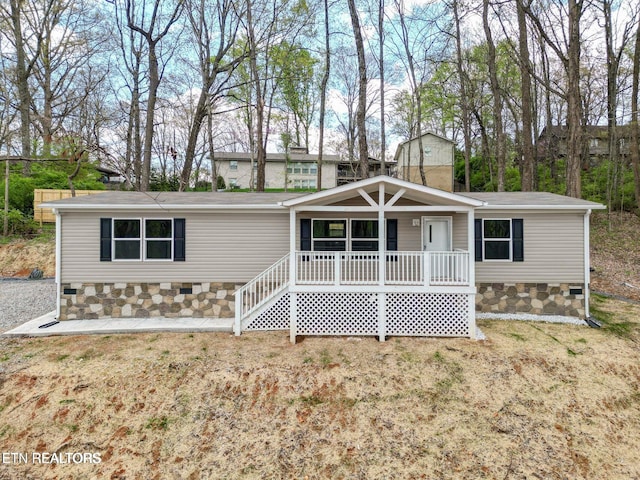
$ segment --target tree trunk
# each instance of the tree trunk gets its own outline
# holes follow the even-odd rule
[[[162,29],[155,34],[157,17],[160,6],[160,0],[155,0],[149,26],[147,30],[135,24],[134,0],[126,0],[128,27],[142,36],[148,45],[149,82],[146,117],[142,164],[140,175],[140,191],[148,191],[150,182],[152,155],[152,146],[154,135],[154,128],[155,108],[160,80],[159,63],[156,49],[159,43],[167,34],[171,26],[177,21],[183,6],[182,1],[178,1],[171,15]],[[144,23],[144,18],[140,21]]]
[[[582,133],[581,110],[580,79],[580,20],[582,13],[582,1],[568,0],[569,16],[569,42],[567,60],[567,92],[568,110],[567,114],[568,128],[568,140],[566,174],[566,194],[572,197],[581,198],[581,184],[582,148],[583,142]]]
[[[30,120],[30,109],[31,97],[29,89],[28,81],[30,73],[30,68],[27,64],[22,32],[21,17],[21,0],[11,0],[10,6],[11,10],[11,19],[16,51],[16,81],[18,90],[18,94],[20,121],[21,155],[27,158],[31,157]],[[23,174],[28,175],[30,171],[30,166],[29,162],[23,162]]]
[[[640,126],[638,120],[638,109],[640,108],[638,100],[640,92],[640,26],[638,26],[636,35],[633,62],[631,105],[631,143],[630,147],[631,153],[631,159],[634,175],[634,188],[637,211],[640,216],[640,130]]]
[[[384,0],[379,0],[378,24],[379,42],[379,59],[380,81],[380,123],[381,159],[381,174],[387,174],[386,161],[386,142],[385,119],[385,79],[384,56],[384,25],[383,21],[384,17]]]
[[[184,191],[188,189],[190,184],[191,170],[197,144],[198,137],[200,133],[204,119],[207,115],[208,88],[204,85],[201,90],[189,129],[189,133],[185,155],[185,163],[181,173],[179,190]]]
[[[501,192],[505,190],[506,154],[506,136],[503,128],[502,107],[502,96],[498,82],[496,60],[496,52],[488,19],[489,0],[483,0],[483,25],[487,41],[488,51],[488,64],[491,88],[491,92],[493,97],[493,107],[494,125],[496,140],[496,156],[498,171],[497,191]]]
[[[320,100],[319,125],[319,146],[317,168],[317,189],[319,192],[322,188],[322,169],[323,163],[324,141],[325,116],[327,88],[330,72],[330,42],[329,19],[329,11],[328,0],[324,0],[324,16],[325,38],[325,62],[323,76],[321,81]]]
[[[146,115],[142,166],[141,171],[141,191],[148,191],[150,182],[152,155],[152,147],[154,131],[155,106],[157,98],[157,93],[160,82],[158,67],[158,60],[155,47],[156,43],[150,40],[148,57],[149,65],[149,86]]]
[[[471,174],[470,168],[471,150],[471,124],[468,94],[467,91],[467,85],[468,77],[464,69],[462,53],[462,45],[460,25],[460,17],[458,9],[458,0],[453,0],[454,19],[456,31],[456,63],[460,86],[461,111],[463,127],[464,149],[465,173],[465,191],[470,192],[471,190],[470,180]]]
[[[365,179],[369,176],[368,153],[368,149],[366,133],[366,124],[367,76],[363,40],[356,7],[355,0],[348,0],[348,2],[357,53],[359,81],[358,88],[358,105],[356,115],[356,121],[358,133],[358,148],[359,156],[358,160],[360,177]]]
[[[248,0],[246,13],[247,19],[247,25],[249,36],[249,59],[252,83],[253,83],[256,95],[256,103],[255,107],[256,111],[256,154],[257,168],[256,191],[264,191],[265,185],[266,153],[264,143],[264,110],[265,106],[258,68],[257,61],[257,48],[252,13],[252,0]]]
[[[522,191],[533,191],[535,186],[536,168],[536,160],[534,152],[532,133],[532,106],[530,61],[528,43],[528,36],[525,12],[522,3],[525,0],[517,0],[517,12],[519,31],[519,53],[521,81],[522,109],[522,164],[521,187]]]

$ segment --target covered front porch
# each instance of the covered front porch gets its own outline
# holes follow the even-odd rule
[[[376,335],[382,340],[391,335],[452,336],[475,337],[474,208],[483,204],[476,200],[386,177],[377,177],[283,202],[290,212],[290,252],[278,262],[239,290],[236,296],[236,335],[245,330],[289,329],[292,342],[299,335]]]

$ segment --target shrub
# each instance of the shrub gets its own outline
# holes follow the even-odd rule
[[[31,218],[19,210],[15,209],[10,209],[6,215],[8,219],[8,234],[11,236],[23,236],[36,234],[38,231],[38,224]],[[0,225],[4,225],[5,214],[4,210],[0,210]]]

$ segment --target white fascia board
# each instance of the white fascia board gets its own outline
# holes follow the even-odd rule
[[[579,211],[583,212],[588,210],[599,209],[606,209],[606,206],[599,204],[595,205],[586,205],[582,206],[576,205],[487,205],[475,208],[477,210],[490,211],[513,210],[531,210],[546,211],[550,210],[561,211]]]
[[[481,207],[487,202],[467,197],[425,186],[386,176],[376,176],[330,189],[289,200],[282,202],[282,205],[289,207],[295,206],[328,198],[347,192],[352,191],[357,195],[357,190],[372,185],[379,183],[385,183],[407,189],[407,193],[414,192],[427,195],[431,195],[444,201],[448,200],[466,206]]]
[[[450,206],[446,205],[440,206],[422,206],[418,205],[412,206],[402,206],[382,207],[382,208],[370,206],[343,206],[299,205],[290,208],[297,212],[377,212],[380,210],[387,212],[443,212],[456,213],[469,211],[473,207],[465,206]]]
[[[103,205],[82,205],[70,206],[56,205],[55,208],[61,212],[90,211],[117,211],[156,210],[160,211],[169,210],[198,211],[228,211],[226,210],[240,211],[271,210],[275,211],[286,212],[286,208],[280,205],[190,205],[170,204],[154,205],[156,204],[139,205],[141,204],[133,205],[129,204],[121,205],[105,204]],[[53,209],[54,205],[41,204],[40,207]]]

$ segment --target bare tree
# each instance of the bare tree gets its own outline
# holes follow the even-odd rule
[[[502,114],[503,104],[501,88],[498,82],[498,78],[496,60],[496,48],[492,36],[488,13],[489,9],[489,0],[483,0],[483,26],[487,43],[487,59],[491,89],[493,100],[493,110],[494,130],[496,138],[496,156],[498,173],[497,184],[497,189],[499,192],[504,191],[505,187],[506,157],[506,135],[503,126],[503,116]]]
[[[531,63],[529,53],[528,37],[529,35],[527,25],[526,16],[523,4],[524,0],[516,0],[516,4],[518,24],[518,57],[520,69],[520,74],[522,121],[522,133],[521,137],[522,151],[522,164],[521,187],[522,191],[531,191],[535,189],[536,177],[536,162],[533,141],[533,114],[532,110],[533,106],[533,102],[531,90]]]
[[[112,0],[115,16],[114,22],[119,34],[117,41],[122,61],[119,65],[118,71],[122,77],[129,97],[128,101],[119,102],[119,106],[126,117],[126,131],[124,135],[125,146],[122,164],[119,169],[124,176],[128,187],[134,186],[136,190],[141,191],[142,165],[142,133],[141,106],[143,91],[143,59],[145,55],[145,43],[144,39],[127,26],[128,20],[119,0]]]
[[[358,132],[358,156],[359,170],[361,178],[367,178],[369,174],[369,159],[366,129],[367,80],[367,69],[365,59],[364,47],[358,12],[355,4],[355,0],[348,0],[349,11],[353,30],[358,61],[358,104],[356,116],[356,124]]]
[[[631,158],[634,175],[634,190],[637,209],[640,213],[640,125],[638,121],[639,112],[638,111],[640,107],[638,99],[640,94],[640,21],[636,31],[634,52],[633,56],[632,91],[631,98],[631,120],[630,124],[631,128]]]
[[[566,169],[566,195],[581,198],[581,172],[583,151],[582,104],[580,89],[580,69],[581,41],[580,24],[585,8],[584,0],[567,0],[566,4],[562,2],[555,2],[550,6],[538,13],[533,11],[530,4],[525,7],[527,14],[536,27],[541,37],[562,62],[566,75],[565,97],[567,102],[567,121],[568,127]],[[549,20],[549,16],[555,13],[568,24],[566,32],[563,25],[551,20],[545,26],[542,19]],[[559,39],[558,34],[567,36]]]
[[[324,65],[320,88],[320,101],[319,124],[319,143],[317,169],[317,189],[319,192],[322,188],[322,172],[324,148],[325,118],[327,89],[331,68],[330,30],[329,27],[329,5],[328,0],[323,0],[324,12]]]
[[[0,12],[9,28],[3,29],[3,33],[15,49],[15,82],[18,95],[18,109],[20,113],[20,128],[21,152],[23,157],[30,157],[31,151],[31,94],[29,83],[33,69],[38,58],[43,35],[42,26],[34,25],[35,29],[24,32],[25,17],[37,11],[42,19],[47,19],[54,4],[55,0],[49,0],[38,10],[40,6],[17,0],[9,0],[9,4],[0,3]],[[30,162],[24,162],[23,171],[26,175],[30,169]]]
[[[140,189],[145,192],[149,189],[152,155],[152,145],[154,133],[154,120],[158,89],[160,84],[166,63],[163,63],[161,68],[159,58],[159,44],[168,33],[170,29],[177,21],[183,9],[184,1],[178,0],[168,11],[168,16],[165,12],[166,4],[161,8],[161,0],[154,0],[150,15],[146,16],[146,2],[138,0],[126,0],[127,26],[146,40],[148,67],[149,71],[148,78],[148,87],[142,169],[141,170]],[[164,21],[164,25],[159,24]]]
[[[218,2],[208,2],[204,0],[187,0],[187,6],[188,16],[193,38],[198,51],[198,64],[200,75],[200,93],[191,120],[183,170],[181,171],[180,190],[186,190],[189,185],[196,147],[205,117],[214,113],[212,107],[217,97],[221,95],[229,78],[230,74],[240,61],[244,60],[244,52],[241,52],[229,59],[226,58],[235,42],[239,26],[239,16],[243,13],[237,10],[236,2],[232,0],[222,0]]]
[[[469,79],[467,73],[464,68],[462,48],[462,36],[460,27],[462,18],[460,12],[458,0],[453,0],[452,7],[454,16],[456,51],[456,65],[460,86],[460,103],[463,128],[464,150],[465,172],[465,190],[470,193],[471,189],[470,179],[471,175],[470,163],[471,155],[471,115],[468,96],[468,89]]]

